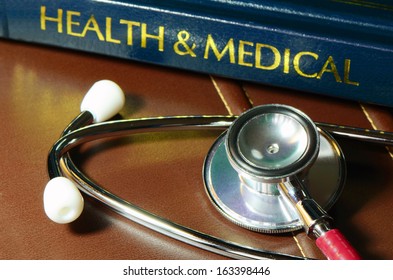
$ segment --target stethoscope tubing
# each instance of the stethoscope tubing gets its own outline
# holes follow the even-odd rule
[[[163,234],[197,247],[232,258],[243,259],[305,259],[300,257],[272,252],[250,247],[246,247],[208,235],[172,222],[147,211],[119,197],[96,184],[78,169],[72,160],[68,152],[72,149],[84,143],[107,137],[118,137],[133,134],[164,131],[205,129],[226,130],[236,118],[236,116],[187,116],[165,117],[120,120],[110,121],[94,124],[92,115],[87,111],[81,113],[63,132],[62,136],[53,146],[48,157],[48,171],[51,178],[62,176],[70,177],[78,183],[78,188],[86,194],[95,198],[102,202],[118,213],[133,221]],[[393,145],[393,134],[389,132],[372,131],[368,130],[321,123],[316,124],[334,135],[386,145]]]

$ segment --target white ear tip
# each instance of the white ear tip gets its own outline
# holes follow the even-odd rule
[[[48,182],[44,191],[44,208],[45,212],[50,219],[55,222],[62,224],[69,223],[75,220],[79,217],[82,212],[84,204],[83,198],[81,194],[76,186],[70,179],[63,177],[57,177],[52,179]]]
[[[124,93],[120,87],[115,83],[109,80],[102,80],[95,83],[89,90],[86,94],[81,104],[81,111],[88,111],[93,114],[95,123],[105,121],[109,119],[115,115],[123,108],[125,101]]]

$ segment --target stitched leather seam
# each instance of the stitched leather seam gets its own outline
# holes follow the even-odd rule
[[[293,232],[292,233],[293,239],[295,240],[296,244],[300,251],[303,257],[306,258],[306,254],[305,254],[301,245]]]
[[[373,128],[373,129],[377,130],[377,126],[375,124],[373,120],[367,111],[367,110],[360,102],[359,104],[360,106],[367,119],[370,123]]]
[[[249,102],[252,108],[253,106],[254,108],[254,103],[250,96],[249,95],[247,91],[244,87],[242,83],[241,89],[242,88],[243,91],[245,96]]]
[[[219,96],[228,112],[232,117],[233,115],[233,113],[229,105],[221,91],[220,87],[219,87],[214,78],[210,75],[209,75],[212,82]]]
[[[360,103],[359,104],[364,114],[374,130],[378,130],[377,124],[376,126],[373,120],[365,107]],[[393,154],[389,149],[388,147],[385,147],[389,154],[392,159],[393,159]]]

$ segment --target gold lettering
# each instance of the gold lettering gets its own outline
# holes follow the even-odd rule
[[[194,42],[190,47],[187,42],[190,38],[190,34],[185,30],[181,30],[183,31],[178,32],[177,36],[178,40],[173,46],[173,50],[179,55],[183,56],[184,55],[189,55],[192,57],[196,57],[196,55],[194,51],[196,47],[196,45]]]
[[[290,64],[290,49],[285,49],[284,54],[284,65],[283,72],[286,74],[290,73],[289,72],[290,66],[289,62]]]
[[[41,6],[40,11],[40,16],[41,30],[46,30],[46,23],[47,21],[56,22],[57,24],[57,29],[58,33],[62,33],[63,31],[63,22],[62,24],[63,11],[62,9],[58,9],[57,12],[57,17],[52,17],[46,16],[46,6]]]
[[[320,72],[318,74],[316,78],[319,79],[321,79],[324,73],[327,72],[333,73],[333,74],[335,78],[336,82],[341,83],[342,81],[337,70],[337,68],[334,61],[332,56],[329,56],[322,68]]]
[[[79,33],[73,32],[72,27],[73,26],[80,26],[80,24],[79,22],[75,22],[73,21],[73,17],[75,16],[79,17],[80,16],[80,12],[72,11],[67,11],[66,16],[67,20],[66,21],[67,34],[73,36],[81,37],[83,36]]]
[[[349,80],[350,68],[351,60],[349,59],[345,59],[344,70],[344,83],[356,86],[358,86],[361,84],[358,82],[351,81]]]
[[[255,60],[255,67],[259,69],[268,70],[273,70],[277,68],[280,64],[281,60],[281,55],[278,49],[273,46],[264,44],[257,43],[256,45]],[[272,64],[270,65],[262,65],[262,49],[264,48],[268,49],[272,51],[274,55],[274,60]]]
[[[251,42],[239,40],[238,55],[238,64],[244,66],[253,67],[253,63],[245,62],[244,59],[245,56],[253,56],[253,52],[249,52],[245,50],[245,45],[253,47],[251,46],[255,45]]]
[[[164,28],[163,26],[159,26],[159,30],[158,35],[148,34],[147,31],[147,24],[143,23],[142,22],[141,31],[141,46],[142,48],[146,48],[147,46],[147,38],[154,39],[158,40],[158,50],[160,51],[164,51]]]
[[[128,25],[127,26],[127,45],[133,45],[133,27],[135,26],[139,27],[140,25],[140,23],[138,22],[125,20],[121,19],[120,22],[122,24]]]
[[[112,19],[109,17],[107,17],[106,20],[106,41],[109,42],[119,44],[121,43],[121,41],[117,39],[113,39],[112,36]]]
[[[293,73],[305,78],[320,79],[327,73],[332,73],[337,83],[343,83],[354,86],[360,86],[359,82],[350,79],[351,63],[350,59],[344,59],[343,76],[342,80],[336,66],[333,56],[328,56],[320,71],[312,71],[320,58],[318,54],[310,51],[302,51],[295,54],[292,59],[291,49],[287,48],[280,52],[278,48],[271,45],[241,40],[238,41],[237,49],[235,49],[235,42],[232,37],[227,41],[215,41],[212,34],[208,34],[204,52],[204,59],[209,59],[209,55],[213,55],[218,62],[225,59],[232,64],[236,63],[240,66],[253,67],[263,70],[277,70],[287,74],[294,70]],[[91,15],[84,25],[81,21],[81,13],[77,11],[58,9],[52,14],[48,13],[48,9],[43,4],[40,8],[40,26],[41,30],[47,30],[48,26],[53,23],[57,28],[57,33],[63,33],[64,29],[67,35],[79,37],[85,37],[88,32],[94,32],[99,40],[117,44],[122,44],[122,40],[114,37],[120,36],[117,33],[112,33],[115,29],[112,24],[113,19],[110,17],[105,17],[105,33],[101,32],[99,24],[94,15]],[[139,39],[141,48],[147,48],[148,40],[155,40],[158,45],[158,51],[164,51],[164,44],[165,26],[158,26],[153,33],[148,33],[148,25],[144,23],[122,19],[120,19],[119,23],[126,26],[126,44],[131,46],[135,43],[134,40]],[[183,55],[189,55],[192,57],[196,57],[194,50],[197,45],[190,40],[191,36],[187,30],[183,30],[178,33],[178,40],[173,47],[176,54]],[[62,20],[65,12],[65,22]],[[283,68],[276,69],[281,66],[281,61]]]
[[[305,73],[300,67],[301,64],[300,61],[303,56],[310,56],[314,58],[316,60],[318,60],[318,54],[310,52],[300,52],[296,54],[293,61],[294,68],[295,70],[300,76],[308,78],[313,78],[317,77],[317,73],[313,73],[309,74]]]
[[[87,32],[90,31],[91,31],[95,32],[97,36],[100,41],[105,41],[105,39],[99,28],[99,26],[94,16],[95,15],[91,15],[91,16],[87,22],[81,35],[83,36],[81,37],[85,37]]]
[[[207,40],[204,55],[204,59],[208,59],[209,57],[209,51],[211,48],[213,52],[217,59],[217,61],[221,61],[221,60],[228,51],[229,53],[229,59],[230,63],[234,64],[236,62],[235,59],[235,51],[234,42],[233,38],[230,39],[225,46],[221,52],[219,51],[215,42],[211,34],[209,34]]]

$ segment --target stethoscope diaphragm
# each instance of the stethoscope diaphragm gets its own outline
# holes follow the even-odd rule
[[[288,180],[293,176],[297,176],[302,182],[310,196],[327,211],[335,203],[344,185],[346,174],[345,162],[343,154],[335,139],[323,130],[315,127],[310,119],[299,111],[291,107],[282,105],[266,105],[254,108],[240,116],[215,142],[206,157],[203,172],[205,186],[210,199],[216,207],[226,218],[239,225],[248,229],[260,232],[273,233],[289,232],[303,228],[303,222],[295,208],[279,191],[279,183]]]

